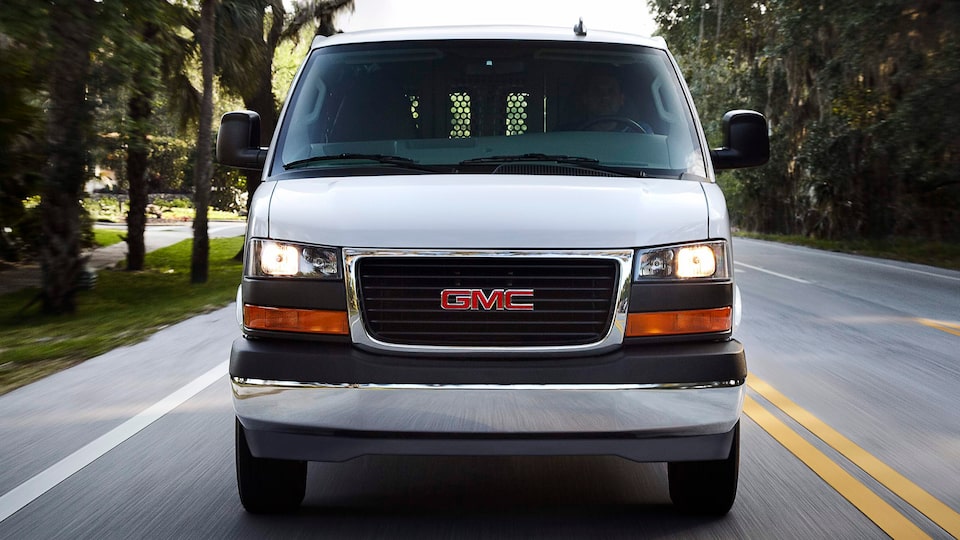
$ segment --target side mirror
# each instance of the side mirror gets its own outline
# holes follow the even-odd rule
[[[267,148],[260,147],[260,117],[258,113],[246,110],[226,113],[222,118],[219,131],[217,136],[216,155],[218,163],[242,169],[257,170],[262,170],[266,160]]]
[[[720,170],[758,166],[766,163],[769,159],[769,138],[766,120],[762,114],[747,110],[734,110],[726,113],[722,119],[723,141],[723,148],[710,150],[710,154],[714,169]]]

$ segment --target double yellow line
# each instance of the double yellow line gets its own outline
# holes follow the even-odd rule
[[[921,324],[945,332],[958,336],[960,336],[960,324],[921,318],[914,319]]]
[[[846,458],[955,538],[960,538],[960,514],[949,507],[792,401],[767,383],[750,373],[747,384],[751,389]],[[744,403],[744,412],[748,416],[855,506],[892,538],[930,538],[927,534],[845,470],[748,395]]]

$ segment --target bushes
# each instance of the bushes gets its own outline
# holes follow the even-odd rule
[[[151,194],[147,208],[147,218],[180,221],[191,220],[195,214],[193,202],[187,194]],[[94,222],[124,223],[129,209],[129,197],[124,194],[102,194],[98,193],[84,200],[83,205]],[[224,208],[211,206],[210,219],[234,219],[239,217],[237,212]]]

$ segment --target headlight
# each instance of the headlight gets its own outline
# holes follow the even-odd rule
[[[290,277],[320,279],[336,279],[340,277],[340,263],[339,250],[334,248],[300,244],[262,239],[252,239],[249,246],[247,263],[248,275],[255,277]]]
[[[634,275],[636,281],[663,279],[677,280],[696,279],[728,279],[729,274],[726,240],[643,249],[637,251]]]

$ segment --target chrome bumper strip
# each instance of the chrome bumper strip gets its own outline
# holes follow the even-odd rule
[[[612,384],[468,384],[452,385],[430,384],[384,384],[368,383],[364,384],[346,383],[331,383],[280,381],[236,377],[232,377],[234,384],[243,387],[264,387],[310,389],[351,389],[374,390],[494,390],[600,391],[661,390],[682,390],[736,387],[744,384],[744,380],[733,380],[709,382],[687,383]]]
[[[739,417],[745,392],[743,381],[734,380],[688,384],[476,384],[454,385],[402,384],[339,384],[272,381],[233,377],[231,381],[234,407],[238,417],[248,428],[278,432],[337,432],[404,433],[467,434],[497,437],[506,434],[578,433],[584,435],[604,433],[630,433],[634,436],[688,436],[724,433],[730,430]]]

